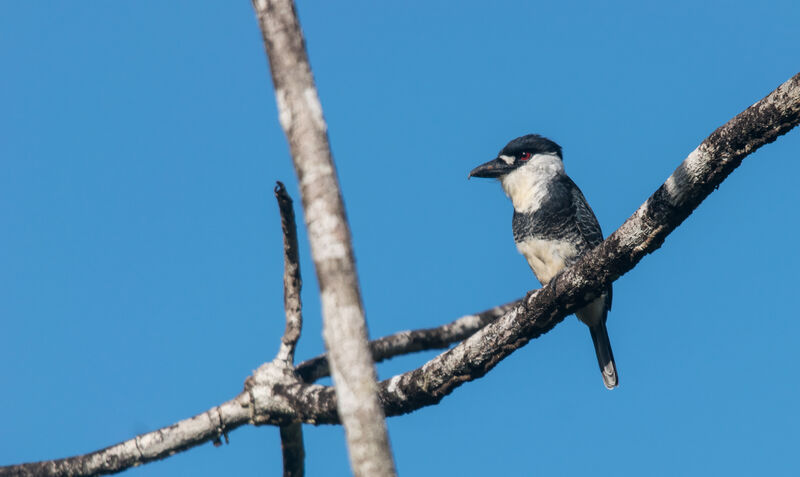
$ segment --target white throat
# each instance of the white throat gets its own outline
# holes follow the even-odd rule
[[[563,161],[555,154],[536,154],[530,158],[528,162],[505,176],[501,180],[502,186],[506,194],[512,201],[514,208],[517,212],[532,212],[538,209],[547,195],[547,183],[559,175],[564,173]]]

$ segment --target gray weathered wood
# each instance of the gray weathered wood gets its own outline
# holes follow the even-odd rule
[[[287,137],[299,182],[311,250],[320,289],[323,317],[323,331],[337,396],[338,413],[345,429],[351,466],[356,477],[396,475],[382,407],[378,401],[376,375],[368,344],[368,335],[349,230],[321,107],[308,59],[300,26],[292,0],[254,0],[253,4],[257,14],[270,66],[277,102],[280,123]]]

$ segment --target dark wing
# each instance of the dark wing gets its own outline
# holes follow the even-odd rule
[[[513,223],[515,241],[519,242],[525,238],[532,237],[549,240],[566,240],[576,247],[577,253],[574,260],[587,251],[601,243],[603,239],[602,232],[598,222],[580,190],[568,176],[561,174],[547,185],[547,191],[545,202],[534,212],[515,212]]]
[[[595,215],[578,186],[565,174],[563,180],[568,182],[572,195],[572,202],[575,209],[576,223],[581,235],[586,241],[588,246],[586,250],[581,250],[581,255],[599,245],[604,240],[602,231],[598,221]],[[606,310],[610,310],[612,303],[612,293],[613,289],[609,285],[606,301]]]
[[[549,184],[545,204],[534,212],[514,212],[512,224],[514,239],[518,243],[529,238],[535,238],[547,240],[565,240],[575,246],[577,253],[572,257],[564,257],[567,266],[574,264],[584,253],[602,243],[603,235],[599,223],[578,186],[566,174],[561,174]],[[611,310],[611,286],[606,293],[606,310]]]
[[[568,176],[564,176],[563,180],[568,181],[572,196],[572,203],[575,208],[575,213],[577,226],[582,236],[588,244],[590,249],[595,247],[603,242],[603,236],[601,228],[595,215],[579,188]]]

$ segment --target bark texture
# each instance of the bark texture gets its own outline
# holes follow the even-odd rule
[[[271,70],[276,96],[280,122],[287,137],[299,182],[311,250],[320,288],[323,316],[323,331],[337,396],[338,412],[345,429],[351,466],[356,476],[382,475],[387,476],[396,475],[383,412],[377,394],[376,374],[368,345],[368,336],[351,243],[349,228],[327,136],[327,129],[308,60],[303,38],[293,2],[289,0],[254,0],[253,4],[257,14]]]
[[[300,274],[299,252],[297,238],[296,222],[293,207],[293,202],[281,182],[277,182],[274,192],[279,208],[284,249],[284,306],[286,325],[277,356],[276,361],[283,364],[287,372],[291,373],[294,366],[294,357],[296,346],[302,332],[302,309],[301,294],[302,282]],[[302,477],[304,473],[304,446],[302,424],[298,422],[293,422],[289,424],[280,426],[280,432],[284,477]]]
[[[387,415],[403,414],[437,402],[465,382],[478,378],[493,368],[498,362],[529,341],[550,330],[565,317],[592,300],[613,281],[631,269],[647,254],[659,248],[668,234],[682,223],[701,202],[750,154],[762,146],[773,141],[800,123],[800,75],[796,75],[770,94],[715,131],[689,155],[658,190],[616,231],[600,245],[553,279],[547,286],[529,293],[524,299],[510,305],[507,311],[458,345],[416,369],[381,382],[379,387],[381,402]],[[94,475],[113,472],[161,458],[214,439],[246,423],[282,425],[297,421],[314,424],[338,422],[335,391],[329,387],[303,383],[297,376],[272,362],[262,365],[248,381],[245,391],[234,399],[203,413],[165,428],[83,456],[0,468],[0,475]]]
[[[302,325],[302,312],[301,295],[302,283],[300,271],[299,254],[295,217],[293,209],[293,201],[286,191],[284,185],[278,181],[274,191],[278,203],[281,220],[281,226],[283,235],[284,253],[284,305],[286,320],[286,326],[277,358],[287,363],[288,366],[293,366],[295,350],[301,333]]]
[[[371,341],[370,346],[373,358],[376,363],[397,356],[421,351],[446,348],[450,345],[463,340],[521,303],[518,301],[495,307],[476,314],[466,315],[451,322],[435,328],[402,331]],[[310,383],[330,375],[326,354],[301,362],[294,371],[306,382]]]
[[[248,422],[252,408],[248,394],[241,394],[234,399],[188,419],[183,420],[164,428],[141,435],[113,446],[83,455],[55,460],[0,467],[0,476],[36,477],[45,476],[89,476],[116,473],[145,463],[164,458],[203,443],[217,440],[226,433]]]

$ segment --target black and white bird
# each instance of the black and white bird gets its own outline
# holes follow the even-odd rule
[[[469,177],[498,178],[507,196],[511,199],[514,209],[512,228],[516,246],[527,261],[540,283],[544,286],[560,271],[576,262],[581,255],[604,241],[598,221],[579,188],[564,172],[561,146],[539,135],[531,134],[514,139],[503,148],[496,158],[470,171]],[[607,313],[611,308],[612,290],[610,286],[601,296],[577,312],[576,316],[589,327],[605,386],[611,390],[618,385],[618,377],[606,326]]]

